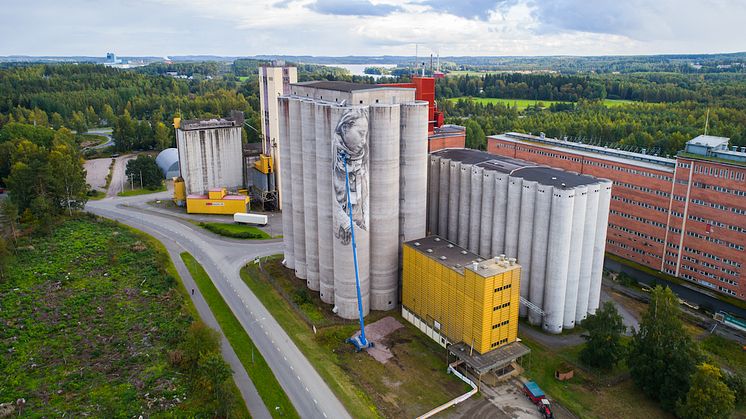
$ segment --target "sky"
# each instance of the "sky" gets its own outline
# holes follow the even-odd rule
[[[305,55],[328,56],[363,55],[414,55],[416,43],[421,55],[436,54],[444,56],[569,55],[610,55],[731,52],[746,51],[746,0],[341,0],[36,0],[2,0],[0,11],[0,55],[71,55],[102,56],[110,51],[122,56],[216,55],[235,56],[270,55]]]

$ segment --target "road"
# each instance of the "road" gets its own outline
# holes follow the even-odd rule
[[[117,157],[112,172],[111,182],[107,193],[107,197],[116,197],[118,193],[126,189],[129,182],[125,173],[126,169],[126,165],[128,161],[136,157],[134,154],[129,154]]]
[[[93,134],[103,136],[109,140],[106,142],[90,148],[95,149],[99,149],[115,145],[114,144],[114,140],[112,136],[112,128],[104,128],[102,129],[95,129],[87,131],[87,134]]]
[[[175,245],[192,254],[202,265],[226,302],[258,348],[298,412],[302,417],[323,418],[350,418],[348,412],[320,376],[261,302],[241,280],[239,274],[240,268],[246,263],[256,258],[283,252],[281,240],[238,242],[234,240],[225,240],[205,232],[185,221],[149,209],[134,207],[148,200],[169,198],[167,193],[125,198],[106,198],[102,200],[89,202],[86,206],[87,210],[98,215],[119,221],[152,235],[166,244]],[[253,415],[256,407],[249,406]],[[275,406],[267,406],[271,411]]]

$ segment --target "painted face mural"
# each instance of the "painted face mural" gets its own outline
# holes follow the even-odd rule
[[[348,205],[352,205],[352,213],[353,221],[361,230],[367,230],[368,224],[369,185],[368,178],[369,174],[368,169],[368,135],[369,117],[367,108],[352,108],[343,114],[336,126],[335,133],[332,143],[332,156],[334,160],[333,166],[332,183],[334,195],[334,209],[333,226],[335,238],[339,240],[345,245],[349,243],[351,236],[348,209]],[[349,174],[350,194],[350,199],[348,204],[346,189],[344,159],[347,158],[347,169]]]

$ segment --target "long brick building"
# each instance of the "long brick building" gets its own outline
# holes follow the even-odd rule
[[[673,159],[519,133],[507,133],[488,137],[487,151],[493,154],[521,159],[607,179],[613,181],[606,248],[608,252],[722,293],[746,300],[746,284],[741,269],[746,262],[746,148],[729,147],[727,137],[700,136],[688,142],[685,150]]]

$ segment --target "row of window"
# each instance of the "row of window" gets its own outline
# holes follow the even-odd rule
[[[689,247],[685,247],[685,250],[688,252],[708,258],[709,258],[718,262],[722,262],[729,265],[738,268],[742,267],[740,263],[714,255],[695,249]]]
[[[497,342],[492,343],[491,346],[493,348],[494,348],[500,345],[508,342],[508,340],[509,339],[505,338]]]
[[[711,166],[695,165],[694,172],[697,173],[713,176],[717,178],[722,178],[734,180],[743,180],[745,172],[726,169],[720,169],[716,167]]]
[[[707,219],[702,217],[696,216],[690,214],[688,217],[691,220],[700,222],[714,226],[722,228],[726,228],[732,231],[735,231],[741,233],[746,233],[746,229],[736,226],[722,223],[718,221]]]
[[[502,326],[508,325],[509,324],[509,320],[506,320],[498,324],[493,325],[492,328],[493,330],[498,328]]]
[[[714,264],[703,260],[701,261],[697,259],[687,255],[682,255],[682,259],[691,263],[698,264],[710,269],[715,270],[719,270],[730,275],[738,277],[739,273],[731,270]]]
[[[607,243],[612,245],[617,246],[623,249],[631,251],[638,254],[659,259],[662,257],[656,254],[657,253],[652,253],[645,250],[632,247],[623,243],[617,242],[611,239],[607,239]]]
[[[623,182],[618,181],[614,181],[614,184],[618,186],[622,186],[630,189],[644,192],[668,198],[670,195],[669,193],[660,190]]]
[[[615,195],[610,199],[614,200],[650,209],[653,209],[657,211],[667,213],[669,209],[642,202],[636,201],[631,199],[620,197]]]
[[[597,162],[593,161],[586,160],[582,163],[586,164],[615,170],[646,177],[655,178],[671,182],[672,180],[671,176],[663,175],[646,171],[639,170],[622,167],[616,165]]]
[[[739,196],[746,196],[746,191],[742,190],[726,188],[721,186],[711,185],[700,182],[693,182],[693,186],[697,188],[706,189],[712,190],[720,192],[727,193]]]
[[[635,220],[643,223],[655,226],[661,228],[665,229],[666,225],[662,223],[650,220],[645,218],[624,213],[614,210],[610,210],[609,213],[620,216],[624,218]]]
[[[579,162],[582,160],[580,158],[567,156],[562,154],[557,154],[550,152],[542,150],[531,148],[527,148],[516,146],[515,148],[520,151],[525,151],[531,153],[559,159],[577,162]]]
[[[726,211],[730,211],[740,215],[746,215],[746,209],[744,209],[733,207],[728,207],[724,205],[710,202],[697,199],[691,199],[691,202],[696,204]]]
[[[506,284],[506,285],[495,288],[494,291],[495,293],[499,292],[503,290],[512,288],[512,284]]]
[[[493,307],[493,311],[496,311],[510,306],[510,302],[507,302],[500,305]]]
[[[744,246],[737,244],[718,239],[709,236],[705,236],[691,231],[687,231],[687,235],[693,237],[701,239],[717,244],[738,250],[744,250]]]
[[[609,223],[609,226],[613,228],[624,232],[633,235],[649,240],[657,242],[662,244],[665,241],[656,237],[650,236],[641,232],[624,227]]]
[[[726,278],[721,277],[706,271],[699,269],[693,267],[682,263],[682,268],[705,276],[709,278],[718,280],[725,283],[736,286],[739,284],[737,282]]]

